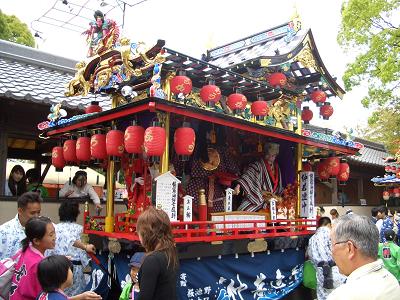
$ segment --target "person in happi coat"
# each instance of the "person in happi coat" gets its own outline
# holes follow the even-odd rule
[[[345,280],[345,276],[341,275],[333,260],[331,248],[330,231],[331,233],[331,221],[329,217],[321,217],[318,221],[318,228],[315,234],[310,238],[307,254],[316,271],[317,279],[317,294],[318,300],[325,300],[333,289],[342,284]]]
[[[263,193],[268,192],[274,195],[279,195],[283,192],[281,172],[277,162],[276,158],[279,153],[279,144],[275,143],[266,143],[264,147],[265,154],[264,158],[249,165],[249,166],[242,176],[237,181],[234,190],[234,194],[237,195],[242,196],[243,201],[239,207],[238,210],[255,212],[267,208],[267,203],[263,198]]]
[[[76,223],[77,218],[80,212],[79,209],[79,203],[75,201],[63,201],[59,208],[59,215],[60,223],[55,225],[56,237],[56,242],[55,249],[49,252],[50,255],[64,255],[69,257],[73,266],[73,285],[65,289],[65,295],[72,296],[85,292],[86,284],[84,276],[83,269],[88,265],[89,261],[88,253],[96,254],[96,250],[93,244],[86,244],[81,241],[81,236],[83,232],[83,226]]]

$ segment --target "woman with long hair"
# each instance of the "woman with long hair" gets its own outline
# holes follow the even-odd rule
[[[5,188],[5,195],[8,196],[19,196],[26,192],[27,189],[26,184],[26,177],[25,172],[22,166],[20,165],[15,165],[12,169],[9,176],[8,180],[6,181]]]
[[[159,300],[163,299],[173,300],[177,299],[176,292],[176,286],[178,266],[178,258],[175,243],[173,239],[170,221],[167,215],[164,211],[155,209],[151,205],[148,209],[141,213],[137,222],[137,231],[140,241],[146,252],[146,256],[140,268],[138,276],[139,280],[139,286],[140,290],[138,300]]]

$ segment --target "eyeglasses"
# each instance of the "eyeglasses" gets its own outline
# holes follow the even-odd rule
[[[344,240],[346,241],[342,241],[334,243],[333,246],[340,244],[347,243],[347,242],[351,242],[353,244],[354,248],[358,249],[357,248],[357,247],[353,241],[351,240]]]

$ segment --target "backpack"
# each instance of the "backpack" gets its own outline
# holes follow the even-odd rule
[[[15,267],[21,255],[21,251],[18,251],[13,257],[4,259],[0,261],[0,300],[8,300],[9,298],[10,291],[12,282],[12,278],[14,274],[15,270]]]

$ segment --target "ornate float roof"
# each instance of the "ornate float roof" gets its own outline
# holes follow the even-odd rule
[[[246,77],[263,80],[266,74],[270,72],[282,71],[291,79],[294,86],[305,87],[307,94],[310,94],[315,87],[325,91],[328,97],[335,96],[342,98],[345,92],[336,82],[335,78],[330,75],[323,62],[317,49],[312,33],[311,29],[301,29],[301,22],[295,19],[287,23],[207,51],[206,60],[210,63],[246,76]]]

